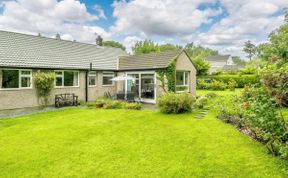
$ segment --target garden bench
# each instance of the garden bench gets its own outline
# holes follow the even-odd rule
[[[73,93],[67,93],[63,94],[56,94],[55,97],[55,107],[60,108],[58,107],[65,106],[77,106],[78,104],[78,96],[77,96]]]

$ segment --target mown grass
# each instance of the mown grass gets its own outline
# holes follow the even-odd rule
[[[243,177],[247,178],[266,177],[288,177],[287,170],[288,166],[286,162],[267,154],[265,147],[239,132],[235,128],[216,119],[211,111],[204,119],[198,120],[194,118],[195,114],[167,115],[154,111],[147,110],[141,111],[84,109],[69,109],[58,111],[28,115],[23,117],[0,120],[0,177],[198,177]]]

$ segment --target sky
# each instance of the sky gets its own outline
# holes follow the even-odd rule
[[[100,35],[106,40],[115,40],[125,45],[129,53],[133,45],[138,41],[146,39],[150,39],[160,44],[168,43],[184,45],[191,42],[198,44],[217,50],[222,54],[229,54],[244,57],[245,55],[242,51],[243,45],[245,41],[250,40],[255,44],[259,44],[267,41],[267,37],[272,30],[274,30],[284,23],[284,8],[288,6],[288,0],[79,0],[0,0],[0,30],[4,30],[37,35],[39,33],[48,37],[54,37],[56,33],[60,34],[62,39],[67,40],[74,40],[87,43],[95,43],[96,35]]]

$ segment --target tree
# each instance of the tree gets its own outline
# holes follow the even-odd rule
[[[103,46],[105,46],[119,48],[125,51],[126,49],[126,47],[120,43],[116,41],[104,41],[103,44]]]
[[[243,52],[247,53],[248,54],[247,56],[250,60],[251,62],[252,57],[256,54],[257,50],[256,46],[254,44],[253,45],[249,39],[248,41],[246,41],[244,45]]]
[[[159,48],[158,44],[156,44],[151,40],[145,40],[143,41],[138,41],[132,49],[135,55],[136,54],[145,54],[153,52],[160,52],[160,48]]]
[[[60,40],[61,38],[60,34],[58,32],[55,36],[55,38]]]
[[[185,49],[188,55],[192,58],[204,58],[208,56],[214,56],[219,54],[218,51],[208,48],[206,48],[200,45],[194,46],[194,44],[192,43],[190,43],[185,46]]]
[[[194,65],[197,71],[197,75],[206,75],[208,72],[210,68],[210,64],[209,62],[202,58],[195,58],[193,59],[192,60]]]
[[[38,37],[42,37],[41,33],[38,33],[37,37],[38,35]]]
[[[168,44],[164,44],[159,46],[161,52],[168,51],[173,51],[177,50],[182,49],[182,46],[178,45],[169,44],[168,42]]]
[[[287,63],[288,61],[288,10],[285,15],[286,21],[286,23],[281,26],[277,29],[272,32],[269,36],[269,42],[267,43],[261,44],[258,46],[259,54],[260,54],[259,57],[264,60],[266,61],[270,61],[274,62],[278,60],[284,62],[282,63]]]
[[[246,61],[241,59],[239,56],[232,56],[232,58],[233,62],[237,65],[245,65],[246,63]]]
[[[99,34],[96,39],[96,45],[101,46],[103,46],[103,39]]]

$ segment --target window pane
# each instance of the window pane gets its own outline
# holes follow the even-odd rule
[[[96,85],[96,76],[89,76],[89,85]]]
[[[189,72],[185,72],[185,85],[189,85]]]
[[[19,71],[17,70],[2,70],[2,88],[19,88]]]
[[[62,86],[62,77],[56,77],[56,86]]]
[[[184,72],[176,72],[176,85],[184,85]]]
[[[21,87],[31,87],[31,78],[29,77],[21,77]]]
[[[21,71],[21,75],[30,75],[31,73],[31,71]]]
[[[111,79],[114,77],[107,76],[103,76],[103,85],[112,85],[113,83],[113,81]]]
[[[64,86],[78,86],[78,72],[70,71],[64,71]]]

